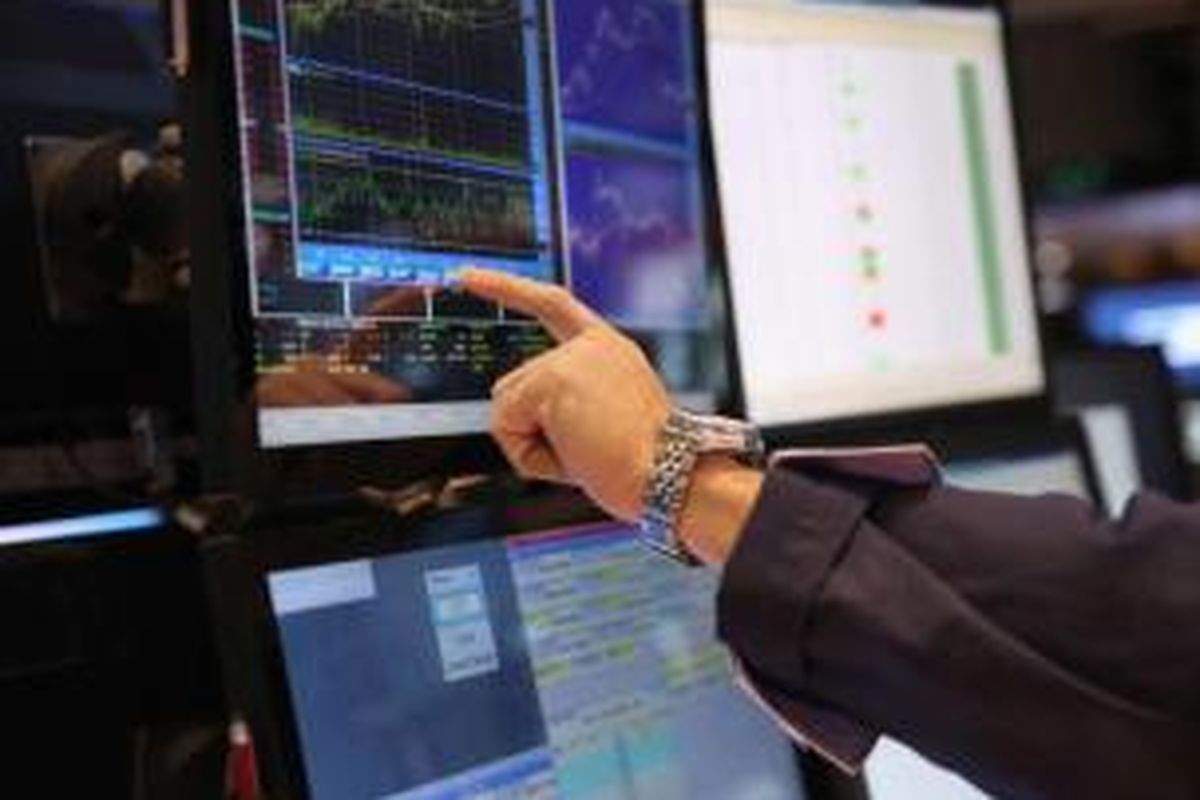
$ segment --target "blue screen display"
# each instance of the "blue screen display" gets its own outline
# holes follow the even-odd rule
[[[563,116],[572,123],[587,124],[667,142],[683,143],[690,140],[695,122],[691,59],[692,6],[683,0],[588,0],[577,2],[556,2],[556,43],[559,61],[559,96]]]
[[[578,0],[556,3],[556,45],[564,161],[568,257],[572,286],[579,295],[612,319],[632,329],[703,329],[709,322],[706,301],[708,258],[700,154],[694,43],[694,5],[683,0]]]
[[[789,740],[733,684],[729,658],[713,635],[716,579],[710,572],[681,570],[643,547],[628,528],[603,525],[272,573],[268,581],[312,800],[463,800],[482,797],[533,800],[731,800],[801,800],[804,796]]]
[[[1089,295],[1083,303],[1083,323],[1088,336],[1098,343],[1107,344],[1161,347],[1172,370],[1181,384],[1192,389],[1200,389],[1200,283],[1178,283],[1148,286],[1099,290]]]

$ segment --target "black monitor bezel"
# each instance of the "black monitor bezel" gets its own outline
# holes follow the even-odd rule
[[[247,221],[244,206],[230,0],[193,5],[189,22],[189,63],[182,83],[188,148],[193,257],[192,314],[200,457],[204,488],[209,493],[237,492],[275,510],[301,497],[340,500],[360,486],[401,486],[434,476],[507,471],[507,462],[486,433],[285,448],[262,448],[257,436],[257,406],[253,401],[255,337],[248,290]],[[705,59],[699,3],[694,17],[697,118],[703,198],[710,221],[706,231],[714,336],[725,339],[725,261],[719,238],[713,235],[711,219],[718,214],[707,109]],[[565,244],[559,182],[558,146],[550,144],[554,245],[560,271]],[[555,108],[550,23],[543,26],[542,50],[548,108]],[[716,406],[728,410],[731,379],[725,370],[717,369]],[[551,142],[558,142],[556,114],[549,113],[547,120]],[[548,22],[553,11],[548,0],[538,0],[538,8]]]
[[[1192,500],[1191,472],[1183,442],[1184,435],[1181,429],[1182,409],[1174,377],[1160,350],[1155,347],[1111,346],[1068,350],[1056,355],[1054,366],[1055,395],[1061,412],[1067,415],[1090,405],[1115,404],[1127,409],[1132,417],[1138,462],[1148,486],[1180,502]],[[1068,376],[1072,369],[1093,369],[1111,373],[1115,379],[1110,382],[1113,392],[1102,397],[1086,388],[1082,394],[1071,394],[1079,402],[1071,403],[1065,398]],[[1152,427],[1159,429],[1163,449],[1151,470],[1147,470],[1148,450],[1158,450],[1157,444],[1147,445],[1144,432],[1146,412],[1152,410],[1155,420]],[[1166,429],[1174,428],[1174,436]],[[1147,477],[1148,472],[1159,478]]]
[[[765,435],[772,444],[779,446],[806,444],[873,444],[890,441],[910,441],[942,435],[943,431],[1018,419],[1033,423],[1052,415],[1050,359],[1047,346],[1048,330],[1036,281],[1034,254],[1033,214],[1025,179],[1028,173],[1023,137],[1023,121],[1013,65],[1013,25],[1009,0],[952,0],[942,3],[917,4],[935,7],[994,10],[999,16],[1004,71],[1013,118],[1013,140],[1018,173],[1017,187],[1023,237],[1028,257],[1029,269],[1026,277],[1032,297],[1038,361],[1043,377],[1043,385],[1040,391],[976,402],[954,403],[874,414],[830,418],[799,423],[766,426]],[[726,360],[731,368],[730,404],[743,418],[748,414],[737,329],[738,321],[728,275],[730,267],[724,232],[724,220],[719,208],[719,186],[714,188],[718,199],[714,230],[720,241],[725,260]],[[715,150],[710,150],[713,176],[717,176]],[[706,98],[709,92],[706,55],[705,62]]]
[[[233,715],[246,721],[252,733],[264,790],[272,797],[309,799],[302,747],[288,683],[278,627],[267,592],[266,576],[273,571],[356,559],[385,557],[466,543],[496,541],[534,532],[611,523],[609,519],[573,490],[510,488],[460,507],[425,511],[405,518],[365,507],[358,515],[341,514],[317,521],[298,515],[285,522],[273,520],[269,529],[219,537],[202,544],[202,557],[227,694]],[[796,779],[805,790],[820,772],[812,768],[812,756],[796,751]],[[465,534],[463,526],[475,529]]]
[[[1016,460],[1069,452],[1078,459],[1087,492],[1087,500],[1098,506],[1102,497],[1093,453],[1082,427],[1075,418],[1049,417],[1039,420],[1015,418],[1003,423],[998,421],[984,428],[958,428],[945,430],[928,442],[938,455],[943,465],[951,466],[958,463]]]

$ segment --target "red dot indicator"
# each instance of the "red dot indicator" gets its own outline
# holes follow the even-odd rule
[[[882,310],[875,310],[870,313],[868,317],[868,323],[872,329],[879,331],[886,329],[888,324],[888,318],[886,312]]]

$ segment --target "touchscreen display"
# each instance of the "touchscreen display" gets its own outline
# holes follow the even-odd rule
[[[693,3],[674,0],[232,0],[247,244],[250,260],[246,283],[257,366],[258,443],[267,448],[454,435],[485,430],[489,389],[497,377],[549,345],[536,324],[454,290],[455,273],[465,265],[485,267],[568,287],[645,346],[675,392],[697,406],[711,405],[719,369],[713,360],[709,280],[716,265],[707,235]]]
[[[791,744],[732,682],[728,655],[714,638],[714,575],[681,569],[648,552],[627,528],[603,525],[275,573],[268,580],[312,800],[481,798],[655,800],[799,800],[805,796]]]

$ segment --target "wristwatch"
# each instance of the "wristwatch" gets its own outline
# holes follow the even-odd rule
[[[659,553],[687,566],[699,566],[700,562],[685,547],[678,536],[679,515],[685,503],[696,466],[701,456],[708,454],[728,455],[751,465],[761,465],[765,455],[762,437],[757,428],[746,422],[720,417],[699,415],[680,409],[673,409],[659,435],[654,459],[644,496],[645,511],[638,524],[643,542]]]

